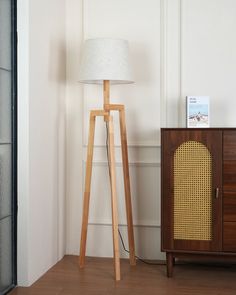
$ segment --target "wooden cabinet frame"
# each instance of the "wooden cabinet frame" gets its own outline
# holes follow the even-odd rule
[[[162,157],[161,166],[161,213],[162,211],[161,226],[162,230],[161,237],[161,250],[167,253],[167,275],[172,277],[172,270],[175,257],[183,257],[190,256],[199,258],[199,254],[204,258],[217,256],[228,256],[235,255],[236,249],[236,237],[234,240],[234,232],[236,235],[236,129],[230,128],[187,128],[165,128],[161,130],[161,159]],[[190,141],[201,143],[208,149],[212,160],[211,169],[211,215],[212,236],[210,240],[178,239],[174,239],[174,156],[175,152],[182,144]]]

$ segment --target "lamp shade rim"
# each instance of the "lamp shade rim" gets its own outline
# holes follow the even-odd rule
[[[107,80],[111,83],[109,84],[132,84],[135,82],[132,80],[113,80],[107,79],[91,80],[84,80],[82,79],[77,81],[80,83],[87,84],[103,84],[103,81]]]

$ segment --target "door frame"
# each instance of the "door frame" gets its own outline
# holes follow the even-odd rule
[[[11,0],[11,23],[12,29],[11,38],[12,50],[11,54],[12,74],[12,244],[13,242],[12,249],[12,263],[13,279],[12,284],[13,282],[12,288],[16,286],[17,282],[17,0]]]

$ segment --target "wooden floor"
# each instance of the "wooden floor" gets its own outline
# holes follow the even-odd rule
[[[33,285],[29,288],[15,288],[9,295],[76,295],[83,295],[100,294],[104,295],[121,294],[138,295],[143,294],[147,295],[151,294],[162,295],[184,295],[188,294],[195,295],[231,295],[236,294],[236,265],[216,265],[214,266],[210,265],[194,264],[176,265],[174,269],[174,278],[167,278],[165,266],[158,266],[148,265],[138,262],[136,266],[129,266],[128,260],[121,260],[121,282],[114,282],[113,264],[111,259],[95,258],[86,258],[86,269],[79,269],[78,264],[78,257],[74,256],[66,256]]]

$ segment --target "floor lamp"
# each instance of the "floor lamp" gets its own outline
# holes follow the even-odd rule
[[[90,111],[90,121],[88,142],[85,184],[82,221],[79,264],[81,268],[84,267],[85,259],[87,233],[89,209],[90,192],[92,171],[95,125],[96,116],[103,116],[104,120],[108,127],[108,155],[111,193],[112,215],[112,223],[113,243],[114,257],[115,279],[120,281],[120,264],[119,243],[118,220],[117,204],[116,183],[114,140],[113,118],[110,111],[118,111],[119,113],[122,156],[125,194],[126,214],[127,218],[128,234],[130,257],[130,265],[136,265],[133,226],[130,186],[127,141],[124,105],[110,104],[110,84],[122,84],[133,83],[129,64],[128,41],[117,39],[90,39],[86,41],[84,45],[81,63],[79,80],[83,83],[103,84],[104,104],[103,109]]]

